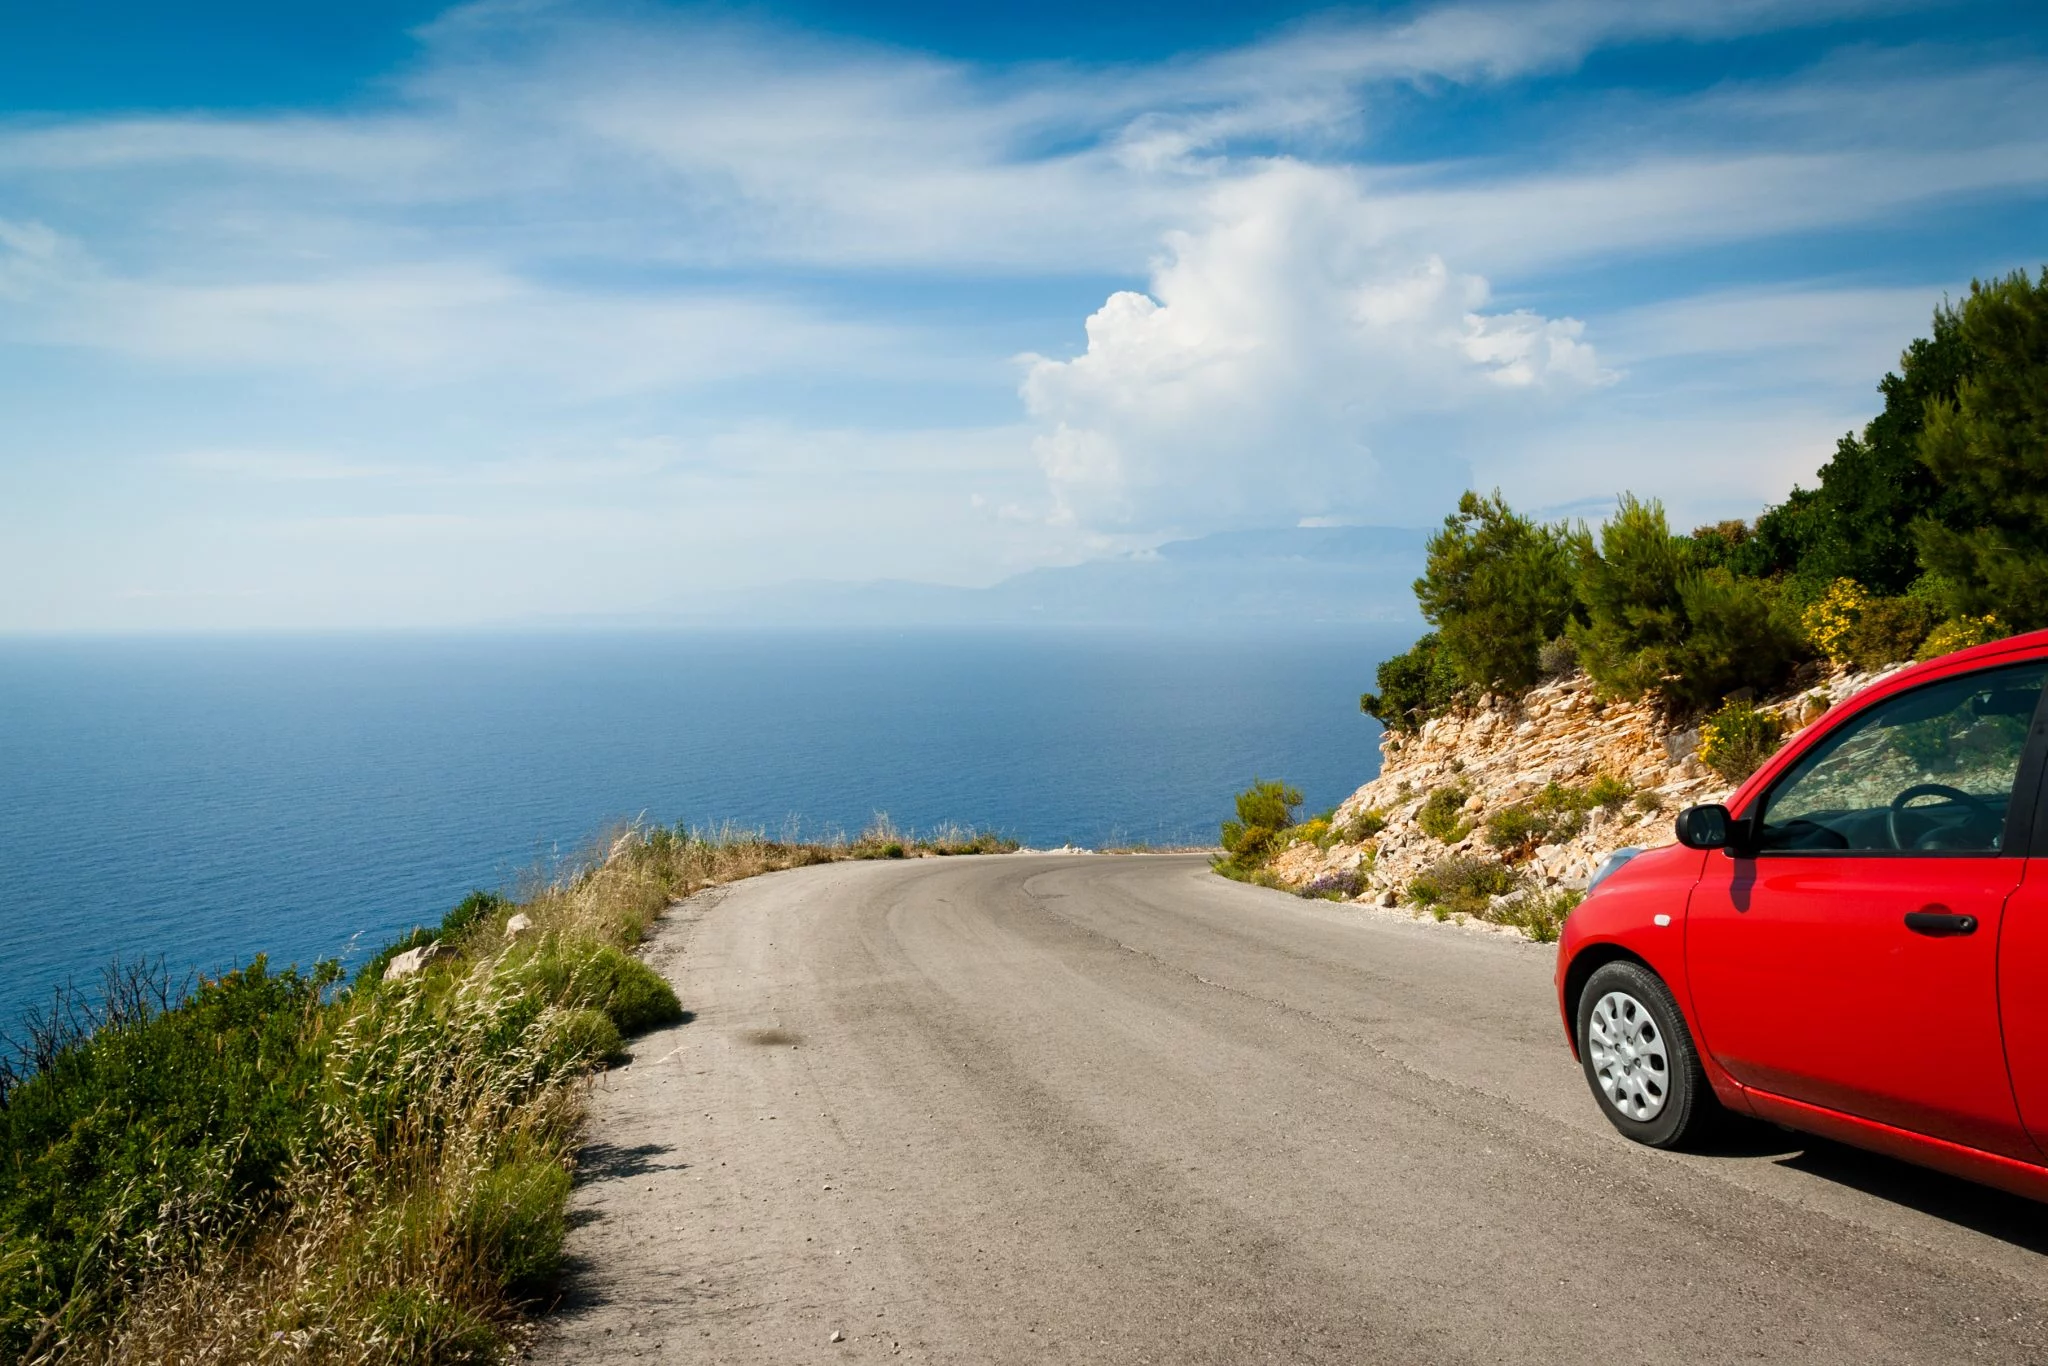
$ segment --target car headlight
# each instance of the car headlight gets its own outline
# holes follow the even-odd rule
[[[1586,889],[1586,895],[1590,896],[1606,878],[1644,851],[1637,847],[1630,846],[1619,849],[1610,854],[1598,867],[1588,882]]]

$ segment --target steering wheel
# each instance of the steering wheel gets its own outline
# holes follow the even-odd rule
[[[1975,795],[1944,784],[1934,783],[1922,783],[1907,788],[1892,798],[1887,811],[1887,832],[1894,849],[1907,848],[1901,837],[1899,816],[1912,801],[1924,796],[1938,796],[1973,808],[1974,815],[1984,817],[1988,822],[1996,820],[1996,814],[1985,800]]]

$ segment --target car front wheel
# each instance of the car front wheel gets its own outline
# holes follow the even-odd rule
[[[1678,1148],[1702,1133],[1718,1109],[1684,1020],[1667,986],[1654,974],[1635,962],[1617,961],[1598,968],[1586,982],[1577,1005],[1577,1034],[1583,1071],[1604,1113],[1619,1131],[1635,1141],[1659,1148]]]

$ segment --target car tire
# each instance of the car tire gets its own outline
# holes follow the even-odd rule
[[[1652,1147],[1674,1149],[1700,1139],[1720,1113],[1682,1013],[1663,981],[1637,962],[1619,961],[1602,965],[1588,978],[1577,1003],[1576,1020],[1581,1066],[1604,1115],[1626,1137]]]

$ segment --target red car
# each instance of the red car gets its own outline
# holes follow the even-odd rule
[[[1569,1039],[1605,1114],[1628,1137],[1657,1147],[1680,1147],[1721,1107],[2048,1201],[2048,804],[2041,787],[2048,741],[2048,630],[1962,651],[1906,669],[1833,710],[1797,736],[1721,805],[1693,806],[1677,818],[1678,844],[1611,858],[1563,929],[1555,979]]]

